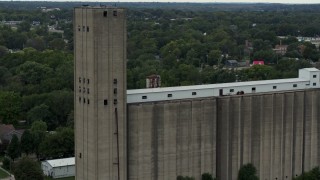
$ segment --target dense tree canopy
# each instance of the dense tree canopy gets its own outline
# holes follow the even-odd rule
[[[40,145],[44,140],[46,138],[47,132],[47,124],[45,122],[41,121],[37,121],[33,122],[30,130],[33,138],[33,148],[32,150],[37,156],[39,159],[40,149]]]
[[[29,130],[25,130],[21,137],[21,152],[25,153],[27,155],[33,152],[34,148],[34,139],[32,135]]]
[[[19,140],[17,136],[15,135],[13,135],[9,145],[7,149],[7,153],[10,158],[14,161],[16,158],[20,157],[21,153],[21,145]]]
[[[69,157],[74,155],[74,133],[73,129],[69,128],[59,128],[55,133],[51,134],[47,134],[46,138],[44,140],[40,145],[40,153],[43,157],[58,158],[65,157]]]
[[[21,111],[21,97],[16,93],[12,91],[1,91],[0,89],[0,119],[1,119],[3,123],[9,123],[16,124],[18,118]]]
[[[16,180],[44,180],[44,178],[43,173],[39,164],[30,158],[24,157],[15,164],[13,169],[13,173],[15,177]]]

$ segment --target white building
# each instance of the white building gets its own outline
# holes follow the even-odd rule
[[[42,161],[41,165],[44,175],[49,176],[50,176],[53,178],[61,178],[66,177],[75,176],[75,158],[73,157],[70,158],[58,159]]]
[[[284,91],[299,90],[313,88],[320,88],[320,70],[313,68],[305,68],[299,70],[299,78],[282,79],[270,80],[256,81],[238,82],[218,84],[199,85],[193,86],[168,87],[164,88],[141,89],[131,90],[127,90],[127,103],[132,103],[149,102],[171,100],[181,99],[196,98],[200,98],[216,96],[237,95],[252,93],[263,93],[280,91]]]

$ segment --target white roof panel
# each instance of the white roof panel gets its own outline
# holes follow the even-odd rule
[[[168,87],[160,88],[138,89],[131,90],[127,90],[127,95],[136,94],[156,93],[159,92],[166,92],[190,90],[204,89],[223,88],[233,87],[246,86],[251,86],[269,84],[289,83],[295,83],[308,81],[307,79],[301,78],[292,78],[288,79],[284,79],[268,80],[256,81],[236,82],[229,83],[200,85],[188,86]],[[312,69],[314,68],[309,68]]]
[[[316,68],[304,68],[304,70],[315,72],[319,72],[320,70]]]
[[[51,160],[46,160],[46,162],[47,162],[53,167],[59,167],[66,166],[75,165],[75,157],[72,157],[70,158],[57,159]]]

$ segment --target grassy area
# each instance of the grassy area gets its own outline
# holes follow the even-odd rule
[[[8,174],[1,169],[0,170],[0,179],[4,178],[9,177],[9,174]]]
[[[75,180],[75,177],[68,177],[64,178],[60,178],[54,180]],[[45,180],[51,180],[54,178],[46,177],[45,176]]]

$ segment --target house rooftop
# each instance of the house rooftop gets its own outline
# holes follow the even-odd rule
[[[75,165],[75,158],[73,157],[69,158],[58,159],[50,160],[46,160],[46,162],[48,162],[48,165],[49,163],[51,167],[61,167],[66,166]]]
[[[0,136],[2,136],[16,129],[14,127],[12,124],[7,125],[3,124],[0,124]]]

